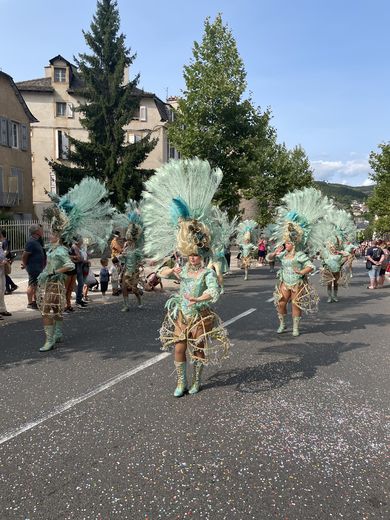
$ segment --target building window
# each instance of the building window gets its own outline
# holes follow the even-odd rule
[[[12,121],[11,124],[11,144],[12,148],[19,148],[19,126],[21,126],[17,123]]]
[[[169,141],[168,139],[167,144],[168,158],[168,162],[171,159],[180,159],[181,157],[181,156],[180,152],[177,151],[175,147],[173,147]]]
[[[139,120],[142,121],[147,121],[147,107],[145,106],[140,106],[139,113]]]
[[[128,140],[130,144],[134,144],[140,142],[142,138],[142,136],[141,135],[129,133],[128,138]]]
[[[11,174],[9,178],[8,179],[8,192],[12,193],[16,193],[18,196],[18,200],[19,204],[22,200],[23,198],[23,172],[20,168],[16,168],[12,167],[11,170]]]
[[[64,102],[56,102],[56,117],[62,117],[66,116],[67,106],[68,105]]]
[[[56,158],[62,160],[68,160],[69,145],[69,141],[68,137],[65,133],[65,132],[61,130],[57,130],[56,133]]]
[[[57,82],[65,82],[66,80],[66,68],[55,67],[54,70],[54,81]]]

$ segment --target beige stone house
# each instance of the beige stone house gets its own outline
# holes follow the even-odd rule
[[[31,137],[32,151],[33,197],[35,210],[37,215],[41,215],[44,208],[49,204],[45,190],[56,191],[56,178],[46,159],[66,160],[68,145],[68,135],[79,140],[88,140],[88,132],[82,128],[80,121],[80,114],[74,110],[80,103],[84,102],[82,95],[82,84],[77,73],[77,67],[59,55],[49,60],[49,65],[45,67],[45,77],[16,83],[30,109],[40,121],[33,124]],[[140,97],[140,107],[139,114],[125,127],[126,133],[126,138],[129,143],[135,143],[150,132],[152,137],[158,139],[158,143],[140,167],[148,169],[156,169],[172,157],[177,157],[177,152],[168,145],[166,126],[171,117],[172,110],[170,105],[158,98],[155,94],[136,89],[134,94]],[[124,81],[129,81],[125,76]]]
[[[31,113],[11,76],[0,71],[0,213],[19,219],[28,220],[32,218],[33,209],[30,125],[32,123],[37,123],[37,119]]]

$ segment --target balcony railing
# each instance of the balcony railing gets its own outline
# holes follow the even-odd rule
[[[19,193],[7,192],[3,193],[0,193],[0,207],[13,207],[18,205],[20,201],[20,198]]]

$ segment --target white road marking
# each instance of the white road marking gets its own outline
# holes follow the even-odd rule
[[[25,432],[70,409],[84,401],[112,387],[122,381],[162,360],[171,355],[172,353],[164,352],[142,363],[136,367],[130,370],[118,375],[102,384],[98,386],[94,389],[76,398],[71,399],[63,404],[56,407],[51,411],[39,418],[24,424],[20,427],[4,433],[0,438],[0,445],[1,445]],[[223,323],[223,326],[228,326],[238,320],[252,313],[257,309],[252,308]]]

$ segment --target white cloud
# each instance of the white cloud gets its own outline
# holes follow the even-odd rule
[[[317,180],[324,180],[330,182],[355,186],[364,185],[370,185],[367,183],[373,183],[367,178],[371,170],[367,158],[359,159],[343,161],[340,160],[330,161],[319,160],[311,161],[311,164],[314,170],[314,175]]]
[[[374,182],[369,178],[368,178],[360,185],[365,186],[370,186],[374,184]]]

